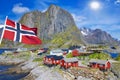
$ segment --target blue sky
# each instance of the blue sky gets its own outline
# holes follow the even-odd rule
[[[11,19],[17,21],[19,21],[20,18],[24,13],[29,12],[35,10],[43,11],[47,10],[48,7],[52,4],[58,5],[59,6],[67,11],[71,13],[75,21],[78,28],[87,27],[93,29],[94,29],[98,28],[108,32],[109,33],[115,38],[119,39],[120,41],[120,0],[1,0],[0,3],[0,24],[3,24],[5,19],[5,16],[7,16]],[[95,9],[90,6],[92,2],[95,2],[99,3],[99,7],[96,9]]]

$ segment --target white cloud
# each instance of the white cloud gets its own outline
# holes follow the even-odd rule
[[[117,24],[109,26],[107,30],[114,31],[120,30],[120,25],[115,25]]]
[[[22,6],[22,3],[19,3],[15,5],[14,6],[12,10],[14,13],[19,14],[24,13],[29,11],[31,10],[27,7]]]
[[[47,9],[45,9],[40,12],[44,12],[43,13],[47,11]]]
[[[120,4],[120,0],[116,0],[115,3],[115,4],[119,5],[117,4]]]
[[[92,29],[101,29],[107,31],[111,31],[111,32],[115,31],[119,31],[120,33],[120,25],[118,24],[119,25],[115,24],[110,25],[112,24],[108,25],[109,24],[94,24],[92,25],[85,25],[85,27],[88,27]]]
[[[84,27],[90,25],[112,25],[120,23],[119,22],[119,17],[118,19],[115,17],[110,17],[104,16],[106,17],[101,17],[101,14],[99,17],[98,15],[96,19],[93,15],[93,17],[89,16],[91,17],[87,16],[89,17],[85,16],[72,14],[73,17],[78,27]]]
[[[73,18],[74,18],[75,22],[79,22],[80,23],[85,21],[86,19],[86,17],[77,15],[76,14],[72,14]]]

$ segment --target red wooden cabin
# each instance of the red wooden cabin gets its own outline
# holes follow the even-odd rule
[[[54,56],[53,59],[54,57],[53,64],[55,65],[59,65],[61,61],[63,58],[63,56]]]
[[[61,59],[60,66],[66,69],[72,67],[78,67],[78,59],[76,58],[64,58],[62,61]]]
[[[48,48],[42,48],[38,50],[38,53],[46,53],[48,50]]]
[[[72,51],[72,56],[74,57],[82,55],[88,55],[92,53],[93,52],[81,51],[79,49],[75,49],[73,50]]]
[[[56,65],[60,64],[61,59],[63,59],[63,56],[50,55],[46,56],[45,56],[43,60],[44,64],[49,65]]]
[[[45,56],[43,60],[43,63],[47,65],[52,65],[54,60],[53,57],[53,55],[48,55],[50,56]]]
[[[72,50],[72,56],[74,56],[75,57],[80,55],[78,50],[77,49],[73,49],[75,50]]]
[[[111,68],[111,63],[107,60],[99,60],[93,59],[89,61],[89,66],[93,68],[99,68],[101,70],[106,70]]]

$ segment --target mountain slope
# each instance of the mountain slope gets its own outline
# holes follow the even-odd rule
[[[64,45],[72,45],[80,43],[83,43],[81,36],[81,34],[79,30],[76,26],[72,16],[66,11],[57,6],[53,5],[51,5],[48,9],[47,11],[43,12],[43,13],[38,11],[34,11],[27,13],[21,18],[19,22],[25,25],[33,27],[37,27],[38,29],[38,36],[43,40],[44,44],[47,43],[47,44],[49,43],[57,47],[60,47]]]
[[[100,44],[111,45],[115,45],[120,44],[119,41],[115,40],[111,35],[106,32],[101,30],[102,29],[97,29],[93,30],[86,28],[81,28],[80,30],[85,41],[91,44]]]

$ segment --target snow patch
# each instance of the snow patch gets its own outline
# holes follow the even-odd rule
[[[83,31],[81,31],[81,32],[84,36],[89,35]]]

